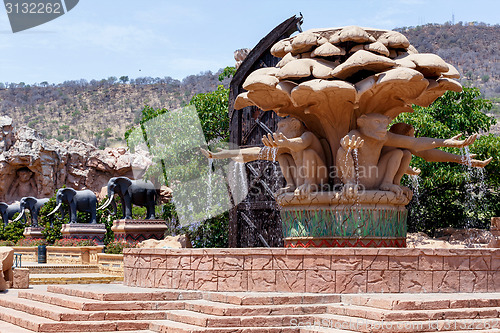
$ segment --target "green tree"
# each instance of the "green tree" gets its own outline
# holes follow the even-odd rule
[[[470,147],[462,150],[455,148],[440,148],[449,152],[462,155],[470,149],[470,153],[475,153],[479,159],[485,159],[491,156],[493,160],[484,170],[474,169],[455,163],[429,163],[418,157],[413,157],[411,165],[421,170],[418,194],[414,198],[409,207],[409,231],[422,231],[432,234],[437,228],[452,227],[460,228],[467,227],[488,227],[491,217],[500,215],[499,204],[500,177],[498,173],[500,150],[500,138],[491,134],[482,136]],[[427,108],[414,106],[414,113],[404,113],[397,117],[394,122],[404,122],[414,126],[416,136],[429,137],[449,138],[458,134],[470,135],[481,132],[487,132],[495,122],[494,118],[487,116],[484,112],[491,109],[492,103],[482,98],[477,88],[464,88],[462,93],[450,92],[446,93]],[[405,185],[412,186],[410,178],[406,176]]]
[[[121,76],[119,79],[121,82],[122,83],[124,84],[128,82],[129,81],[129,77],[127,76]]]
[[[190,152],[192,148],[192,143],[187,136],[185,141],[174,141],[178,144],[175,148],[168,142],[174,138],[179,139],[185,132],[196,131],[196,126],[200,125],[206,141],[211,142],[227,141],[229,136],[228,97],[230,91],[221,85],[215,91],[194,96],[190,101],[190,105],[195,107],[196,111],[195,117],[185,109],[170,111],[166,109],[155,109],[146,105],[142,111],[139,126],[128,130],[125,134],[125,138],[130,149],[133,150],[144,141],[149,149],[162,150],[154,156],[153,164],[148,170],[145,177],[162,184],[168,184],[164,159],[168,159],[170,166],[177,165],[169,170],[170,174],[175,174],[175,179],[182,179],[188,181],[199,176],[199,165],[206,164],[206,158],[200,154],[193,159],[187,159],[177,152]],[[178,220],[175,208],[172,204],[163,205],[163,216],[171,227],[169,233],[187,232],[191,237],[195,247],[227,247],[228,217],[227,212],[221,215],[187,227],[179,229]],[[148,137],[148,133],[169,133],[170,138]],[[225,71],[219,78],[220,82],[235,72],[227,67]],[[206,193],[198,193],[192,192],[193,197],[206,198]],[[172,185],[174,192],[176,183]]]
[[[224,88],[221,84],[214,92],[197,94],[191,99],[190,104],[195,106],[200,119],[203,131],[207,142],[216,141],[227,141],[229,137],[229,127],[228,104],[229,89]]]

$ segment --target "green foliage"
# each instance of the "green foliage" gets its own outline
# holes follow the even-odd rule
[[[125,135],[128,146],[133,151],[135,147],[145,144],[153,155],[153,164],[148,170],[145,177],[157,184],[168,184],[167,180],[169,177],[175,180],[174,184],[170,184],[174,192],[179,190],[178,183],[189,183],[192,179],[207,179],[201,170],[207,163],[206,159],[198,151],[194,153],[192,148],[204,143],[196,141],[200,126],[206,141],[211,142],[228,141],[229,135],[228,99],[229,90],[220,85],[215,91],[194,96],[190,102],[191,108],[169,111],[165,109],[154,109],[148,106],[143,109],[139,127],[129,129]],[[172,203],[162,206],[162,216],[167,222],[169,229],[167,233],[174,234],[181,232],[189,232],[196,247],[227,247],[228,213],[207,220],[190,228],[179,229],[180,227],[176,209],[189,210],[194,220],[198,220],[205,212],[194,212],[188,207],[175,207]],[[200,188],[193,188],[190,196],[206,205],[207,194]],[[221,80],[234,74],[234,69],[228,67],[221,75]],[[163,134],[149,138],[147,133],[159,133]],[[168,161],[168,170],[165,165],[165,161]]]
[[[466,166],[454,163],[429,163],[418,157],[413,157],[411,165],[421,170],[418,194],[410,204],[409,225],[409,231],[422,231],[432,234],[437,228],[450,227],[460,228],[467,227],[489,227],[490,217],[499,215],[500,187],[500,177],[498,173],[500,150],[500,138],[493,135],[481,136],[469,149],[471,153],[477,154],[476,159],[483,160],[491,156],[494,160],[482,171],[475,168],[469,170]],[[465,88],[462,93],[448,92],[427,108],[414,106],[415,113],[404,113],[397,117],[394,122],[404,122],[414,126],[416,137],[423,137],[449,138],[458,134],[471,135],[478,132],[486,132],[495,123],[495,119],[484,114],[491,108],[491,102],[481,98],[479,90],[475,88]],[[440,148],[455,154],[463,155],[465,151],[455,148]],[[402,180],[408,186],[412,186],[408,176]]]
[[[19,241],[20,239],[24,238],[23,233],[26,226],[25,225],[22,220],[20,220],[16,222],[11,222],[7,224],[7,226],[2,225],[0,231],[0,240],[11,241],[15,243]],[[13,218],[14,219],[16,218],[18,214],[15,214]]]
[[[59,213],[54,214],[50,216],[46,216],[56,207],[56,194],[40,209],[39,216],[39,225],[45,229],[41,232],[49,244],[52,244],[58,240],[62,238],[61,228],[63,224],[69,223],[69,214],[65,214],[64,218],[56,217]]]
[[[131,243],[124,241],[114,241],[106,245],[104,252],[108,254],[123,254],[123,249],[126,248],[133,248],[137,247],[138,242]]]
[[[236,72],[236,68],[235,67],[227,66],[222,72],[219,76],[218,78],[221,83],[224,79],[234,76],[235,72]]]
[[[44,239],[20,239],[16,244],[16,246],[25,247],[36,247],[42,245],[47,245],[47,241]]]
[[[16,243],[12,241],[8,240],[0,240],[0,246],[7,246],[9,247],[16,246]]]
[[[195,106],[201,122],[203,132],[207,141],[210,142],[214,140],[218,142],[223,141],[227,141],[229,137],[229,127],[228,104],[229,89],[224,88],[221,84],[215,91],[196,95],[191,99],[190,104]]]
[[[185,233],[188,234],[194,248],[223,248],[228,247],[229,213],[225,211],[225,213],[197,224],[193,224],[187,227],[182,228],[181,233]]]

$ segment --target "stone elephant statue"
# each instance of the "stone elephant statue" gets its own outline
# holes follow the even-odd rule
[[[90,213],[91,215],[90,223],[93,224],[97,223],[96,217],[97,199],[95,193],[87,189],[78,191],[71,188],[62,188],[57,191],[56,198],[56,206],[53,211],[48,214],[49,216],[55,213],[61,208],[61,215],[64,216],[64,211],[61,207],[63,202],[69,205],[70,217],[70,223],[77,223],[77,211],[86,212]]]
[[[2,217],[4,225],[7,226],[9,220],[17,213],[21,213],[20,203],[14,203],[10,205],[6,203],[2,202],[0,202],[0,214]],[[24,216],[24,221],[26,224],[26,219]]]
[[[30,211],[31,219],[31,227],[38,227],[38,216],[39,212],[43,205],[45,205],[49,200],[49,198],[38,199],[34,197],[23,197],[20,201],[19,205],[22,213],[13,221],[17,221],[25,216],[25,209],[28,209]]]
[[[155,219],[155,206],[158,195],[154,185],[148,181],[147,182],[139,180],[132,180],[126,177],[113,177],[108,182],[107,188],[108,194],[108,200],[98,209],[105,209],[111,204],[114,210],[115,216],[117,212],[116,202],[113,200],[115,193],[119,195],[121,200],[124,219],[132,219],[132,204],[139,206],[146,207],[147,211],[147,219]]]

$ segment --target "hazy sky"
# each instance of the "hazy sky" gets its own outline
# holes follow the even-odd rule
[[[345,0],[341,1],[271,0],[264,1],[256,0],[234,1],[144,0],[140,1],[120,0],[80,0],[79,4],[65,15],[45,24],[26,31],[12,34],[5,8],[0,8],[0,82],[21,82],[32,83],[46,81],[54,83],[75,79],[97,79],[126,75],[132,78],[143,76],[163,77],[168,76],[178,79],[207,70],[215,71],[229,65],[234,65],[233,52],[237,48],[252,47],[274,27],[292,15],[302,13],[304,17],[303,29],[352,25],[388,29],[399,27],[451,21],[453,13],[455,22],[481,21],[491,24],[499,24],[500,1],[496,0]]]

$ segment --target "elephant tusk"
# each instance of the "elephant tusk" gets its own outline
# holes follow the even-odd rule
[[[106,208],[110,205],[112,200],[113,200],[113,197],[110,197],[101,207],[97,208],[97,210],[101,210]]]
[[[21,213],[17,216],[15,220],[13,220],[13,222],[17,222],[18,221],[24,216],[25,212],[23,209],[22,213]]]
[[[62,203],[59,203],[55,208],[54,210],[50,212],[47,216],[50,216],[57,212],[57,210],[61,207]]]

